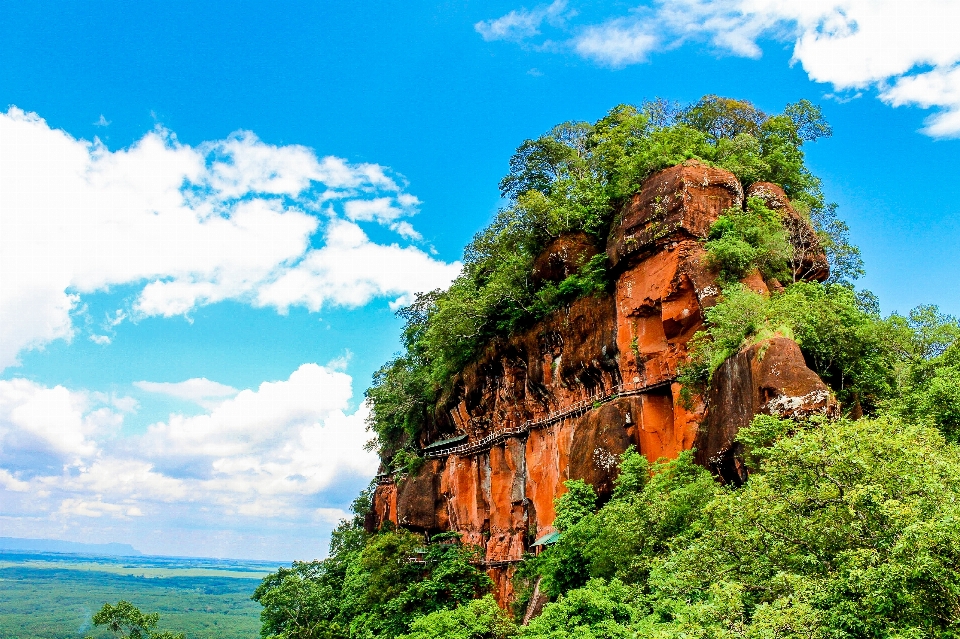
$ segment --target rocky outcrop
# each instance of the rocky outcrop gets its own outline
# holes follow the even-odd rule
[[[566,479],[584,479],[595,486],[602,500],[610,496],[618,458],[631,444],[652,462],[697,446],[697,458],[726,481],[742,481],[744,472],[732,445],[737,431],[759,411],[785,415],[834,410],[829,390],[805,364],[796,343],[781,337],[751,346],[726,363],[715,375],[716,384],[705,397],[682,398],[676,368],[686,359],[688,344],[719,294],[715,274],[705,266],[703,242],[713,222],[726,208],[744,205],[744,190],[732,174],[691,161],[665,170],[648,179],[639,193],[624,205],[605,247],[617,281],[612,293],[580,299],[525,331],[495,341],[455,378],[450,394],[441,400],[433,425],[420,444],[465,434],[467,447],[451,454],[435,453],[415,475],[377,487],[371,527],[387,521],[429,532],[451,530],[461,531],[465,542],[480,545],[503,602],[510,596],[509,566],[523,556],[534,539],[553,530],[554,499],[563,492]],[[544,281],[561,281],[598,251],[586,235],[558,237],[535,262],[535,276]],[[785,211],[785,219],[801,219],[775,185],[753,186],[747,193]],[[772,285],[754,272],[743,283],[764,295]],[[811,240],[801,251],[813,263],[823,251]]]
[[[563,235],[553,240],[542,252],[535,261],[532,271],[532,276],[535,280],[542,281],[558,282],[575,273],[594,256],[601,252],[588,235],[582,232],[576,232]]]
[[[743,189],[736,177],[730,172],[706,166],[695,160],[691,160],[657,173],[646,180],[641,190],[627,202],[613,227],[607,251],[611,264],[616,267],[627,258],[653,252],[666,245],[678,235],[699,238],[706,237],[712,224],[723,211],[729,208],[742,206],[744,197]]]
[[[774,337],[751,345],[726,360],[714,374],[709,394],[709,406],[704,427],[700,431],[695,443],[695,459],[701,464],[710,468],[725,482],[740,486],[746,479],[747,473],[740,446],[735,440],[738,430],[750,423],[755,415],[764,414],[786,417],[804,417],[816,414],[835,415],[839,408],[829,389],[817,375],[807,367],[799,347],[794,341],[783,337]]]

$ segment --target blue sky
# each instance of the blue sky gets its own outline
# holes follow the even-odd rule
[[[65,3],[5,2],[0,12],[0,363],[0,529],[4,535],[132,544],[150,553],[280,559],[322,557],[330,529],[377,467],[364,442],[362,395],[374,370],[398,349],[399,322],[392,311],[417,291],[443,285],[456,274],[463,246],[500,205],[496,186],[515,146],[566,119],[596,120],[615,104],[658,97],[687,102],[709,93],[746,98],[772,113],[803,97],[820,103],[836,134],[809,147],[808,159],[863,251],[868,274],[859,284],[879,294],[884,312],[904,311],[925,302],[960,315],[960,175],[956,161],[960,147],[960,10],[951,0],[758,0],[594,2],[505,2],[370,3]]]

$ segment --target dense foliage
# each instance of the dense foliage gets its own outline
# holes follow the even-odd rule
[[[555,594],[556,602],[548,605],[543,615],[520,632],[521,637],[745,636],[836,637],[955,636],[960,629],[960,454],[933,428],[887,416],[823,424],[815,420],[801,423],[760,416],[739,437],[748,446],[754,471],[742,489],[722,487],[686,453],[673,461],[657,463],[639,491],[636,474],[623,475],[633,488],[619,491],[610,502],[566,532],[558,544],[533,561],[548,584],[576,584]],[[642,469],[633,451],[623,459]]]
[[[761,198],[748,198],[746,209],[729,209],[712,225],[706,244],[708,264],[717,269],[719,282],[728,285],[734,284],[755,270],[759,270],[765,279],[775,278],[788,281],[793,277],[790,263],[794,250],[780,215],[767,207]]]
[[[342,523],[333,534],[328,558],[320,561],[298,562],[265,578],[252,597],[263,606],[261,636],[267,639],[320,639],[394,637],[410,632],[423,632],[412,625],[418,618],[467,604],[490,590],[492,584],[488,576],[475,567],[478,549],[460,543],[456,535],[436,535],[428,545],[424,536],[404,530],[383,530],[376,534],[364,533],[363,516],[370,508],[368,492],[354,503],[355,517]],[[468,612],[460,612],[453,619],[458,619]],[[480,615],[482,609],[470,609]]]
[[[602,505],[590,484],[573,478],[555,504],[559,541],[516,567],[513,617],[499,610],[489,595],[492,583],[478,568],[478,551],[447,536],[432,539],[389,527],[372,534],[363,531],[361,515],[371,507],[368,492],[354,505],[357,516],[334,532],[329,559],[286,567],[265,580],[253,597],[263,605],[263,639],[365,638],[456,639],[768,638],[845,639],[960,637],[960,322],[930,306],[882,318],[876,298],[850,285],[863,269],[832,206],[824,205],[816,179],[803,167],[802,143],[830,133],[816,108],[803,101],[770,118],[745,103],[710,96],[684,110],[657,101],[638,108],[620,106],[596,123],[566,123],[520,146],[500,187],[511,203],[467,248],[464,272],[447,291],[433,291],[403,310],[405,352],[378,372],[369,393],[376,444],[396,469],[420,463],[414,441],[453,375],[492,337],[519,328],[580,296],[603,292],[609,286],[604,254],[588,261],[562,283],[536,283],[530,276],[534,258],[550,240],[567,231],[581,231],[602,245],[619,202],[635,191],[651,172],[693,156],[735,172],[745,186],[763,179],[781,184],[801,215],[813,222],[830,260],[832,279],[824,283],[805,281],[785,221],[758,198],[720,215],[705,242],[707,258],[725,287],[694,340],[681,378],[686,389],[702,389],[722,362],[743,346],[778,334],[795,339],[810,367],[830,386],[845,412],[841,419],[787,420],[761,415],[739,433],[750,477],[742,487],[721,486],[686,450],[675,459],[651,462],[631,448],[621,458],[612,496]],[[755,270],[784,284],[766,296],[750,290],[739,281]],[[535,590],[551,601],[529,625],[517,625]]]
[[[483,598],[472,601],[455,609],[446,609],[435,612],[415,620],[411,625],[411,632],[403,636],[399,639],[505,639],[514,635],[518,628],[500,609],[492,596],[488,595]]]
[[[960,442],[960,324],[953,318],[940,313],[935,306],[927,305],[916,308],[906,317],[895,315],[890,318],[891,328],[900,337],[897,341],[899,358],[903,362],[898,368],[898,385],[900,389],[896,399],[889,403],[892,409],[905,418],[923,421],[938,428],[949,441]]]
[[[746,102],[709,95],[684,109],[658,100],[636,107],[621,104],[595,123],[565,122],[539,138],[525,141],[510,160],[510,172],[499,185],[508,203],[488,227],[477,234],[464,253],[464,271],[447,290],[424,293],[399,313],[406,323],[403,335],[404,352],[377,372],[367,396],[372,406],[370,424],[376,436],[374,444],[388,459],[404,447],[414,453],[413,441],[454,376],[492,338],[521,328],[579,297],[602,292],[610,286],[604,253],[581,265],[580,270],[560,283],[539,282],[530,276],[534,260],[551,239],[571,231],[583,232],[602,248],[618,207],[654,172],[692,158],[734,172],[745,187],[760,180],[781,184],[796,207],[818,227],[838,280],[857,276],[860,267],[858,253],[846,240],[846,228],[822,198],[818,179],[804,166],[803,143],[831,134],[818,108],[805,100],[788,106],[783,113],[769,116]],[[783,272],[787,247],[782,230],[775,239],[770,232],[779,222],[776,215],[754,200],[745,216],[730,211],[717,226],[710,245],[730,278],[753,263],[773,273]],[[393,466],[404,467],[410,457],[398,456]]]

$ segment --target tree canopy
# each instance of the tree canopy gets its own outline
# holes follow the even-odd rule
[[[92,617],[92,621],[95,626],[104,626],[119,639],[185,639],[184,634],[156,630],[160,617],[159,613],[144,613],[131,603],[122,599],[115,605],[107,603]]]

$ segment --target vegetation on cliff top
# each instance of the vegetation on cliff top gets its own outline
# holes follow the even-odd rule
[[[427,292],[398,314],[407,322],[403,332],[404,352],[378,370],[367,396],[372,406],[370,425],[376,436],[375,445],[387,459],[405,444],[413,443],[455,375],[494,337],[516,331],[577,298],[609,288],[604,253],[581,265],[580,271],[560,283],[538,282],[531,277],[533,261],[550,240],[566,232],[583,231],[602,248],[617,210],[653,172],[693,158],[732,171],[746,187],[761,180],[781,184],[796,208],[817,225],[837,279],[855,277],[860,269],[858,253],[846,240],[846,228],[821,195],[819,180],[804,166],[803,144],[832,133],[817,107],[805,100],[787,106],[783,113],[769,116],[744,101],[708,96],[684,109],[659,100],[636,107],[621,104],[595,123],[564,122],[539,138],[525,141],[510,160],[510,172],[499,185],[508,203],[488,227],[478,233],[464,252],[464,271],[447,290]],[[759,263],[779,271],[784,241],[769,234],[778,217],[755,201],[747,218],[730,213],[711,240],[713,252],[730,273]]]

